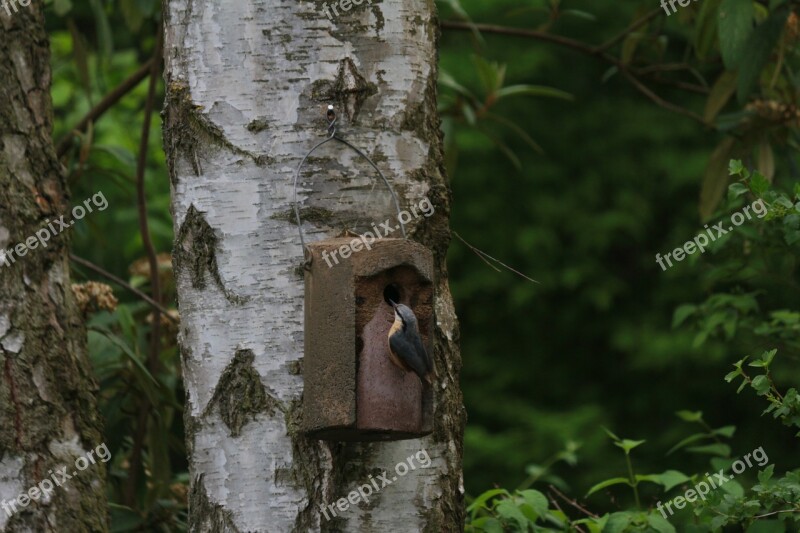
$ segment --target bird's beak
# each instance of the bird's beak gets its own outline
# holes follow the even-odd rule
[[[389,302],[394,309],[396,309],[398,304],[396,304],[393,300],[389,299]]]

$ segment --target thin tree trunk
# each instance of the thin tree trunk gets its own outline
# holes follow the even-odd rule
[[[457,324],[447,283],[445,256],[449,240],[449,199],[436,106],[436,41],[438,33],[433,0],[367,0],[328,18],[322,2],[249,0],[221,4],[191,0],[171,0],[167,3],[165,52],[168,95],[164,136],[173,190],[172,206],[176,235],[174,259],[181,316],[180,339],[187,396],[186,423],[192,479],[190,513],[191,531],[365,531],[461,531],[463,527],[462,437],[465,418],[458,382]],[[436,273],[434,357],[437,371],[434,433],[428,438],[390,443],[330,444],[304,437],[299,431],[303,385],[303,292],[302,253],[291,210],[293,173],[304,154],[327,135],[326,104],[337,106],[339,132],[377,161],[397,192],[403,209],[429,197],[436,213],[408,223],[409,236],[434,250]],[[355,219],[378,223],[390,217],[388,198],[372,172],[353,155],[329,144],[307,162],[298,194],[308,241],[332,236]],[[423,449],[432,458],[432,468],[412,470],[364,504],[353,505],[328,522],[319,507],[338,501],[378,472],[388,470]]]
[[[102,443],[101,425],[95,399],[96,387],[87,357],[85,326],[71,290],[66,233],[61,233],[47,242],[0,266],[0,505],[0,531],[108,531],[105,491],[105,469],[100,461],[67,480],[58,475],[63,484],[24,507],[19,503],[9,504],[65,466],[69,476],[75,469],[75,461]],[[66,183],[53,147],[48,38],[44,31],[43,2],[32,2],[28,7],[20,5],[10,16],[0,8],[0,173],[0,251],[18,245],[69,211]]]

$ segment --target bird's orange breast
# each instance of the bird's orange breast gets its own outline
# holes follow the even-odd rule
[[[396,318],[389,331],[387,338],[387,345],[389,349],[389,354],[391,362],[398,367],[405,371],[411,371],[411,368],[401,359],[395,353],[392,349],[389,340],[392,336],[399,333],[402,329],[402,321]]]

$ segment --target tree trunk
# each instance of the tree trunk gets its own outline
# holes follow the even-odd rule
[[[169,0],[166,15],[167,105],[164,136],[173,190],[172,206],[176,235],[174,259],[181,317],[180,339],[187,399],[186,424],[191,470],[190,522],[192,531],[365,531],[459,531],[463,530],[462,437],[465,419],[458,377],[457,323],[447,283],[445,256],[449,240],[449,191],[443,169],[443,154],[436,107],[436,43],[438,32],[433,0],[365,0],[347,10],[318,1],[292,2],[244,1],[219,4],[189,0]],[[303,386],[303,255],[291,208],[293,174],[304,154],[327,135],[326,104],[336,105],[339,132],[374,159],[397,191],[402,209],[429,198],[436,213],[408,223],[409,237],[433,249],[436,269],[434,355],[436,369],[434,431],[428,438],[387,443],[329,443],[307,438],[299,432]],[[377,223],[390,217],[388,198],[371,169],[331,142],[306,163],[298,192],[308,241],[331,237],[355,218]],[[367,504],[353,505],[328,521],[320,511],[384,470],[391,472],[395,465],[423,449],[432,458],[432,468],[414,470],[383,489]]]
[[[65,467],[69,476],[75,469],[75,461],[102,443],[101,425],[94,395],[96,388],[87,356],[85,326],[70,285],[67,233],[61,233],[40,246],[0,263],[0,505],[0,531],[107,531],[107,512],[103,464],[99,462],[67,480],[59,476],[55,479],[64,483],[26,506],[9,503]],[[25,242],[50,222],[70,212],[66,183],[52,143],[52,119],[48,39],[44,29],[43,2],[33,2],[27,7],[17,4],[17,12],[0,9],[0,223],[0,251]]]

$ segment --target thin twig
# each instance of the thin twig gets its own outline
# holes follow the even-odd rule
[[[58,142],[56,151],[59,158],[63,157],[69,149],[74,132],[83,131],[90,122],[94,122],[123,97],[136,87],[140,82],[148,76],[152,69],[152,59],[150,59],[107,95],[95,106]]]
[[[760,515],[754,516],[753,519],[758,519],[778,514],[783,513],[795,513],[800,512],[800,509],[790,509],[788,510],[780,510]]]
[[[575,524],[571,521],[555,499],[549,494],[549,499],[553,506],[557,509],[566,517],[568,522],[570,526],[575,528],[575,530],[584,533],[586,532],[579,526]]]
[[[150,282],[153,299],[157,301],[161,299],[157,256],[150,236],[147,215],[147,208],[144,179],[146,168],[150,128],[150,124],[155,104],[157,82],[160,72],[163,43],[163,28],[160,23],[151,65],[147,99],[145,105],[143,123],[136,169],[137,203],[139,226],[150,269]],[[125,504],[135,509],[137,487],[142,469],[142,458],[145,438],[147,434],[149,414],[152,406],[147,398],[143,397],[140,404],[129,461],[128,477],[124,493]],[[150,347],[146,367],[151,373],[155,373],[160,365],[160,312],[154,309],[150,339]]]
[[[648,78],[651,80],[662,85],[675,87],[686,91],[704,95],[707,95],[711,92],[708,88],[703,86],[686,82],[666,79],[656,76]]]
[[[555,487],[551,483],[550,489],[558,496],[567,503],[585,514],[593,518],[600,518],[597,514],[593,513],[582,506],[578,504],[576,500],[570,499]]]
[[[661,12],[661,8],[657,8],[646,14],[636,21],[634,22],[619,34],[594,49],[597,52],[603,52],[610,48],[620,41],[627,37],[629,34],[648,22]]]
[[[641,83],[634,75],[629,67],[619,59],[605,52],[603,46],[593,47],[582,42],[572,39],[540,31],[487,24],[473,24],[479,31],[504,35],[526,37],[560,45],[593,57],[597,57],[617,67],[636,88],[655,103],[661,107],[696,120],[705,125],[706,123],[701,116],[691,111],[665,101]],[[442,21],[441,28],[464,30],[470,28],[463,23],[456,21]],[[686,87],[682,84],[655,79],[653,81],[692,91],[698,93],[697,86]]]
[[[485,258],[487,258],[495,262],[510,271],[532,282],[539,284],[539,282],[525,275],[495,258],[475,247],[462,238],[456,231],[451,232],[468,247],[486,262],[488,263]],[[499,271],[497,268],[490,264],[494,269]]]
[[[166,318],[176,324],[179,324],[179,320],[172,315],[167,309],[144,293],[118,277],[99,266],[75,255],[70,253],[70,259],[74,262],[106,278],[128,290],[143,300],[154,308],[159,310]]]
[[[441,27],[447,29],[470,30],[474,27],[482,32],[513,36],[519,36],[532,38],[543,41],[561,45],[581,52],[590,55],[604,55],[603,52],[596,49],[582,42],[550,33],[534,30],[502,26],[489,24],[467,23],[456,21],[441,21]]]
[[[690,118],[704,125],[707,125],[706,121],[699,115],[690,110],[681,107],[664,100],[647,87],[627,70],[621,70],[621,72],[634,86],[638,90],[653,102],[660,107]]]

